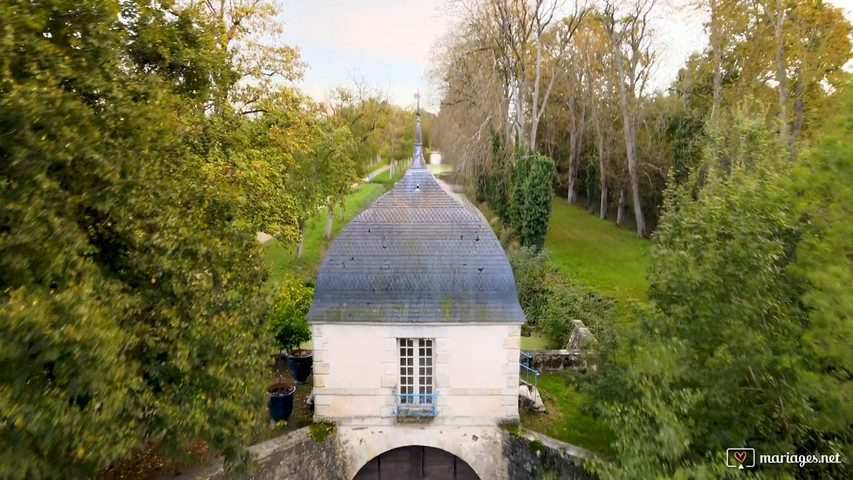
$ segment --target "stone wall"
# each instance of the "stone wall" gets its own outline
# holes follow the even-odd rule
[[[309,436],[309,426],[287,434],[253,446],[249,449],[254,459],[250,462],[247,472],[241,475],[229,475],[224,471],[222,461],[214,461],[206,465],[186,472],[179,477],[180,480],[223,480],[236,478],[250,480],[319,480],[324,479],[333,480],[346,479],[343,466],[336,449],[336,436],[334,432],[318,442]]]
[[[567,480],[598,480],[597,476],[584,469],[584,460],[594,456],[591,452],[556,440],[541,434],[516,427],[481,429],[474,434],[470,428],[443,428],[437,432],[418,427],[408,427],[386,431],[345,427],[320,440],[313,440],[307,427],[250,447],[252,457],[246,473],[229,475],[224,470],[221,460],[190,470],[179,476],[178,480],[281,480],[349,480],[367,461],[384,452],[402,445],[422,445],[440,448],[465,460],[477,473],[481,480],[539,480],[545,475]],[[400,440],[404,433],[408,440]]]
[[[439,449],[454,455],[464,461],[474,470],[481,480],[514,480],[506,474],[508,465],[500,454],[503,448],[503,430],[495,425],[489,426],[403,425],[395,426],[361,427],[339,426],[337,431],[342,460],[346,470],[347,478],[352,478],[367,463],[378,455],[396,448],[410,446],[425,446]]]
[[[515,480],[538,480],[548,473],[555,478],[569,480],[598,480],[597,475],[588,472],[583,466],[584,460],[593,456],[591,452],[537,433],[522,429],[518,432],[504,431],[503,446],[503,455],[508,463],[508,478]]]
[[[575,350],[567,350],[525,350],[525,353],[532,355],[531,366],[540,371],[557,371],[564,370],[584,372],[588,369],[588,363],[582,352]]]

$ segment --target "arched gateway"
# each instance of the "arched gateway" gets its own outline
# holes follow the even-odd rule
[[[326,252],[318,276],[308,320],[312,327],[314,354],[314,389],[315,421],[335,424],[346,478],[507,480],[509,464],[503,455],[500,425],[518,424],[519,342],[524,315],[518,302],[513,273],[501,245],[486,220],[474,206],[448,191],[426,168],[422,153],[420,120],[418,116],[413,164],[395,187],[346,225]]]
[[[394,449],[381,454],[371,460],[358,471],[353,480],[481,480],[472,468],[463,460],[452,454],[436,448],[421,446],[408,446]]]

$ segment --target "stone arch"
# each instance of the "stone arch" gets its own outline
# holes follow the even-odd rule
[[[372,458],[356,472],[353,480],[381,480],[386,479],[405,480],[412,479],[435,480],[482,480],[470,465],[461,458],[447,451],[433,447],[418,445],[411,445],[394,448],[386,451]]]
[[[433,426],[424,428],[419,426],[404,427],[399,425],[394,427],[338,428],[338,440],[347,479],[352,480],[360,470],[372,460],[382,454],[401,447],[429,447],[443,451],[460,459],[471,468],[479,480],[505,480],[507,464],[502,455],[502,442],[498,427],[469,427]]]

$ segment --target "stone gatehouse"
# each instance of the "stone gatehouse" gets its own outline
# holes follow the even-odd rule
[[[474,206],[450,192],[425,168],[421,144],[420,119],[418,115],[413,165],[393,189],[352,220],[340,233],[325,254],[317,279],[314,299],[308,318],[313,333],[315,422],[335,423],[346,479],[417,478],[504,480],[509,468],[503,456],[500,425],[518,424],[519,346],[523,313],[519,305],[512,271],[501,245],[483,216]]]

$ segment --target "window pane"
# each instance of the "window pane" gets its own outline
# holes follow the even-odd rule
[[[433,353],[434,339],[427,339],[399,338],[398,343],[400,351],[399,363],[400,367],[400,374],[399,389],[400,397],[398,401],[402,404],[433,404],[431,396],[434,392],[433,379],[434,372]]]

